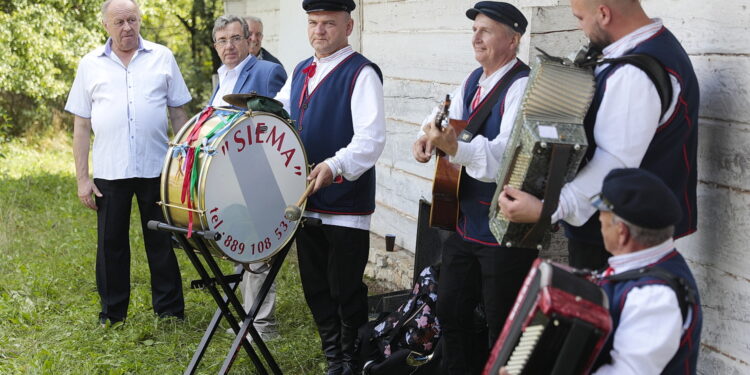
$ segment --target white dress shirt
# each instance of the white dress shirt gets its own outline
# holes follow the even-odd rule
[[[594,136],[597,146],[592,158],[570,183],[565,184],[562,189],[558,208],[552,216],[552,222],[563,220],[572,225],[578,226],[582,225],[597,211],[590,203],[590,199],[601,191],[603,179],[610,170],[617,168],[632,168],[639,167],[658,126],[668,120],[674,110],[681,89],[678,79],[670,74],[673,90],[672,102],[665,115],[660,118],[661,102],[657,91],[653,83],[643,71],[632,65],[625,65],[615,70],[607,79],[605,92],[596,119],[594,130]],[[663,27],[661,19],[653,19],[651,24],[641,27],[605,48],[603,52],[606,59],[620,57],[657,33]],[[609,65],[605,64],[596,68],[597,74]]]
[[[629,292],[622,309],[620,321],[614,336],[613,347],[611,351],[612,363],[601,367],[596,371],[594,375],[637,375],[660,374],[678,350],[681,337],[684,330],[689,325],[690,315],[684,325],[681,312],[675,293],[669,286],[658,284],[638,286]],[[653,264],[675,249],[673,240],[669,239],[662,244],[633,253],[614,256],[609,259],[609,264],[616,274]]]
[[[158,177],[161,173],[168,146],[167,129],[167,107],[180,107],[192,99],[171,51],[165,47],[140,38],[139,47],[126,68],[111,48],[111,39],[82,58],[64,110],[80,117],[90,119],[95,137],[92,152],[94,178],[111,180],[137,177],[146,178]]]
[[[245,65],[253,59],[256,59],[251,53],[245,58],[239,64],[232,69],[227,68],[226,65],[222,65],[217,71],[219,79],[219,87],[217,93],[210,104],[212,106],[229,106],[229,103],[223,100],[223,97],[228,94],[232,94],[240,74]]]
[[[528,80],[526,76],[515,81],[508,89],[504,105],[504,113],[501,121],[499,134],[491,140],[480,134],[475,136],[469,143],[459,141],[456,155],[449,157],[450,162],[464,166],[468,175],[483,182],[495,182],[505,148],[507,144]],[[504,75],[515,65],[518,60],[514,59],[489,76],[482,75],[478,83],[480,89],[480,103]],[[451,95],[451,104],[449,108],[449,119],[463,119],[464,89],[470,74],[464,80],[461,85],[454,89]],[[418,137],[424,134],[424,126],[434,119],[439,108],[435,107],[431,113],[424,119]]]
[[[353,128],[354,134],[350,143],[325,161],[330,168],[335,178],[340,175],[351,182],[358,179],[362,174],[375,165],[385,146],[385,120],[382,82],[372,66],[366,66],[359,74],[352,92],[351,105]],[[340,63],[355,51],[351,47],[347,46],[329,56],[321,59],[314,57],[314,61],[317,65],[315,73],[308,81],[308,92],[312,92],[323,79]],[[334,215],[305,211],[304,216],[320,218],[323,224],[369,230],[372,215]],[[291,84],[293,79],[289,79],[275,98],[283,103],[286,110],[291,112],[290,104]]]

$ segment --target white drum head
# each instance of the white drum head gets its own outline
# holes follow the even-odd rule
[[[224,255],[237,262],[244,263],[258,262],[272,256],[288,243],[295,231],[299,221],[289,221],[284,216],[286,206],[295,204],[305,190],[308,171],[305,153],[297,134],[286,122],[275,116],[257,112],[251,116],[240,120],[226,133],[212,144],[216,153],[207,159],[201,189],[204,193],[203,207],[206,215],[202,217],[204,227],[218,232],[223,236],[215,244]]]

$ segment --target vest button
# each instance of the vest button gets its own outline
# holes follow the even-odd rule
[[[306,110],[308,107],[308,103],[304,103],[302,106],[303,110]]]

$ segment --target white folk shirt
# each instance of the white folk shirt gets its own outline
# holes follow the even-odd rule
[[[375,165],[385,146],[385,121],[383,91],[383,85],[375,70],[370,66],[366,66],[361,71],[355,83],[351,99],[351,105],[353,128],[354,134],[350,143],[325,161],[332,171],[335,178],[339,175],[350,181],[356,180],[364,173]],[[327,57],[321,59],[314,57],[316,68],[315,75],[308,80],[308,92],[312,92],[317,86],[337,65],[354,52],[350,45]],[[320,218],[323,224],[368,230],[370,226],[371,215],[334,215],[305,211],[304,216],[316,218]],[[283,103],[286,110],[290,112],[291,79],[289,79],[275,98]]]
[[[665,115],[660,118],[661,104],[658,93],[653,83],[643,71],[632,65],[626,65],[616,69],[607,79],[605,92],[596,119],[594,134],[597,146],[592,158],[570,183],[565,184],[562,189],[558,208],[552,216],[552,223],[562,219],[574,226],[581,226],[597,211],[590,203],[590,199],[601,191],[603,179],[614,168],[632,168],[639,167],[658,126],[670,118],[681,90],[678,79],[670,74],[673,90],[672,102]],[[603,51],[605,59],[620,57],[657,33],[663,27],[661,19],[653,19],[651,24],[641,27],[608,46]],[[596,67],[596,73],[606,68],[608,64]]]
[[[509,88],[505,97],[504,112],[501,122],[499,135],[491,140],[480,134],[475,136],[469,143],[459,141],[456,155],[449,157],[450,162],[464,166],[468,175],[483,182],[495,182],[505,148],[507,144],[528,80],[526,76],[515,81]],[[514,59],[489,76],[482,75],[478,83],[480,89],[480,103],[504,75],[515,65],[518,60]],[[449,119],[463,119],[464,105],[464,91],[469,75],[464,80],[460,86],[454,89],[451,95],[451,104],[449,108]],[[423,121],[418,137],[424,134],[423,127],[434,119],[439,109],[437,106]]]
[[[179,107],[190,101],[191,97],[171,51],[165,47],[140,38],[139,47],[126,68],[111,48],[111,39],[82,58],[64,110],[77,116],[91,120],[92,129],[95,134],[92,153],[94,178],[111,180],[129,178],[151,178],[160,176],[168,146],[167,129],[167,107]]]
[[[229,103],[223,100],[223,95],[232,94],[240,74],[245,65],[253,59],[256,58],[250,53],[245,59],[232,69],[227,68],[226,65],[222,65],[217,71],[219,79],[219,87],[216,95],[210,105],[213,106],[229,106]]]
[[[622,309],[619,324],[615,333],[611,355],[613,363],[600,367],[594,375],[625,375],[660,374],[678,350],[683,331],[689,324],[691,317],[686,318],[687,323],[683,324],[681,312],[675,293],[670,287],[660,284],[638,286],[629,292]],[[609,264],[615,275],[655,263],[674,249],[674,240],[670,239],[659,245],[633,253],[609,257]]]

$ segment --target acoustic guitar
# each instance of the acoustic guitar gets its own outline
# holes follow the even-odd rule
[[[459,208],[458,196],[460,179],[462,170],[462,166],[449,162],[449,156],[437,148],[436,153],[436,167],[432,190],[432,203],[430,213],[429,222],[429,226],[454,231],[458,220]],[[446,94],[446,98],[439,111],[435,119],[435,125],[440,127],[445,132],[448,125],[454,128],[456,134],[460,134],[467,127],[467,121],[449,119],[449,109],[451,101],[450,96]]]

